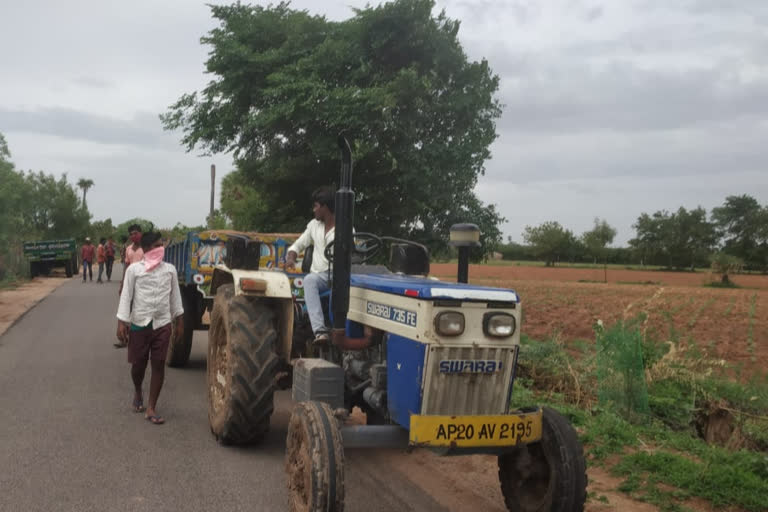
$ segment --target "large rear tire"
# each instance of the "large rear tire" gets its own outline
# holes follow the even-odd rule
[[[553,409],[544,407],[543,412],[543,429],[541,441],[520,447],[512,453],[500,455],[498,461],[501,488],[508,510],[527,512],[577,512],[583,510],[586,497],[587,478],[585,461],[582,447],[576,432],[566,418]]]
[[[297,404],[294,409],[289,422],[286,448],[286,470],[291,512],[344,512],[344,453],[342,436],[337,422],[330,407],[326,403],[310,401]]]
[[[166,359],[167,365],[171,367],[182,367],[186,365],[190,356],[192,345],[194,330],[197,326],[197,319],[198,305],[196,301],[199,295],[196,290],[182,287],[181,290],[182,303],[184,311],[183,316],[184,331],[182,337],[178,339],[172,338],[170,342]]]
[[[36,262],[30,262],[30,278],[34,279],[39,273],[38,267],[38,263]]]
[[[207,371],[209,418],[212,433],[224,444],[250,444],[260,441],[268,430],[270,418],[273,411],[274,378],[278,362],[275,348],[277,335],[274,325],[274,313],[266,305],[243,296],[235,296],[233,285],[223,285],[218,288],[211,317],[208,348]]]
[[[73,273],[72,262],[68,260],[65,264],[65,271],[66,277],[70,278],[73,277]]]

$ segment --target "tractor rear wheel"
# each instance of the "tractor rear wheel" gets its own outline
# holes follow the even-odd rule
[[[181,289],[182,305],[184,310],[183,317],[184,330],[181,338],[177,339],[172,337],[168,350],[166,361],[168,366],[173,367],[182,367],[187,364],[191,352],[194,330],[197,325],[196,321],[198,308],[196,301],[199,295],[196,290],[183,287]]]
[[[544,407],[543,412],[542,439],[538,442],[522,446],[513,452],[499,456],[498,465],[502,493],[509,511],[538,512],[551,511],[560,512],[583,511],[587,486],[586,465],[581,444],[575,431],[567,419],[554,410]]]
[[[65,263],[65,271],[66,277],[70,278],[73,277],[73,269],[71,260]]]
[[[344,512],[344,454],[342,438],[338,423],[329,405],[323,402],[309,401],[300,403],[294,408],[289,422],[286,449],[286,470],[291,512]]]
[[[275,348],[277,335],[274,325],[274,312],[265,305],[234,294],[234,285],[223,285],[218,288],[211,317],[208,348],[207,371],[209,418],[212,433],[224,444],[248,444],[260,441],[269,429],[270,417],[273,411],[274,377],[278,362]]]

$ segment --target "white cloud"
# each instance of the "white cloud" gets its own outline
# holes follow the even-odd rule
[[[486,58],[501,78],[500,100],[506,105],[485,177],[481,177],[476,191],[485,202],[495,202],[509,221],[504,232],[519,240],[523,226],[554,219],[578,233],[590,228],[596,215],[619,228],[618,242],[632,238],[631,224],[640,213],[666,209],[718,206],[727,195],[749,193],[763,203],[768,202],[768,180],[764,179],[768,75],[768,3],[760,0],[739,1],[591,0],[437,0],[450,17],[463,20],[459,36],[470,59]],[[178,146],[180,135],[162,132],[157,116],[183,93],[201,89],[210,78],[203,73],[207,50],[198,39],[215,25],[204,2],[177,0],[118,3],[81,0],[61,2],[41,0],[8,4],[0,18],[0,47],[5,48],[0,69],[0,131],[6,134],[17,167],[91,178],[96,184],[87,197],[96,218],[112,217],[116,222],[141,214],[163,225],[202,223],[208,208],[209,165],[215,163],[221,176],[231,165],[229,155],[198,159]],[[351,15],[351,7],[364,7],[368,0],[295,0],[291,6],[339,20]]]

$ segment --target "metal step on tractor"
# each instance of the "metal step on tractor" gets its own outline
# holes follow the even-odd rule
[[[442,455],[497,454],[501,489],[509,511],[582,511],[587,485],[583,449],[571,424],[553,409],[535,406],[510,408],[519,351],[521,300],[514,290],[467,285],[467,248],[478,243],[479,232],[473,225],[459,225],[451,232],[452,243],[459,247],[459,284],[429,278],[429,257],[426,248],[418,243],[353,231],[352,155],[347,140],[339,137],[342,159],[340,188],[335,195],[335,240],[325,253],[332,262],[332,284],[327,314],[333,333],[327,346],[313,345],[301,296],[302,274],[289,274],[277,267],[259,268],[262,241],[257,237],[229,237],[223,261],[212,273],[209,293],[213,298],[209,334],[207,377],[210,428],[219,441],[228,444],[257,443],[268,431],[275,389],[291,386],[295,405],[289,422],[285,464],[292,512],[341,512],[344,508],[344,448],[366,446],[425,447]],[[356,406],[366,414],[366,425],[350,424],[349,415]],[[387,253],[387,266],[366,264]]]

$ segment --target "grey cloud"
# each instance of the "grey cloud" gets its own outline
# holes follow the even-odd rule
[[[765,168],[765,141],[768,137],[768,124],[744,120],[740,122],[683,130],[625,133],[606,131],[579,132],[544,135],[513,133],[502,133],[499,139],[492,147],[493,159],[488,163],[484,180],[500,185],[517,185],[564,180],[592,180],[621,177],[643,179],[670,176],[687,177],[693,181],[702,176],[727,176],[732,173],[762,173]]]
[[[704,70],[650,70],[626,63],[616,63],[600,70],[591,70],[571,65],[538,69],[506,84],[502,81],[502,102],[507,106],[499,128],[506,131],[533,131],[574,132],[596,130],[640,131],[647,130],[668,130],[708,123],[747,118],[759,119],[768,114],[768,84],[763,81],[746,82],[738,78],[736,73],[726,67]]]
[[[72,83],[76,85],[81,86],[98,89],[107,89],[114,88],[115,84],[113,81],[104,79],[98,77],[90,76],[81,76],[72,80]]]
[[[603,14],[603,6],[595,6],[587,9],[585,13],[585,19],[591,22],[596,20],[600,18]]]
[[[157,115],[150,113],[137,113],[132,120],[117,119],[65,108],[49,107],[32,111],[22,110],[14,110],[0,107],[0,131],[10,131],[33,133],[90,141],[105,144],[117,144],[169,149],[178,147],[178,140],[172,135],[163,131]]]

